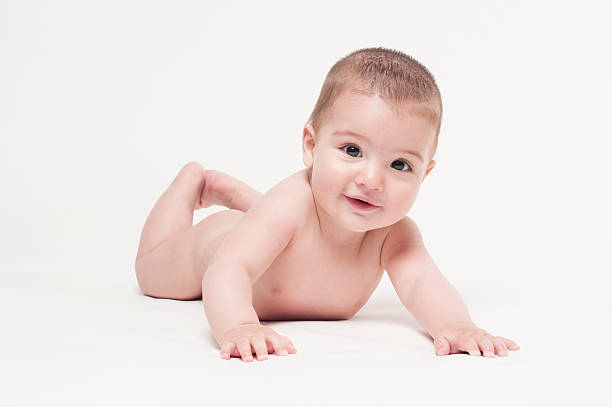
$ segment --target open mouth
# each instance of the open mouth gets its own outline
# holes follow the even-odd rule
[[[352,198],[345,196],[345,197],[354,208],[361,210],[373,210],[377,208],[378,208],[378,206],[372,205],[366,202],[359,199],[353,198]]]

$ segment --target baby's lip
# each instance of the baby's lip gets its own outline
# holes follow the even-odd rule
[[[353,196],[351,196],[345,195],[348,197],[353,199],[357,199],[368,203],[371,205],[376,206],[381,206],[369,199],[365,197],[357,195]]]

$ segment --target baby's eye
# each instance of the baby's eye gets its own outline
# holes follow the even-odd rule
[[[406,171],[408,172],[412,170],[412,169],[408,163],[404,161],[400,160],[397,160],[392,163],[392,167],[400,171]],[[397,163],[399,165],[394,165]]]
[[[357,157],[359,155],[352,155],[355,154],[359,154],[359,148],[355,146],[351,145],[347,145],[342,148],[347,154],[353,157]]]

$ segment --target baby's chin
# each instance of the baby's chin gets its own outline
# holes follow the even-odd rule
[[[348,221],[350,222],[345,222],[342,226],[349,231],[357,233],[362,233],[391,226],[394,223],[380,222],[358,222]]]

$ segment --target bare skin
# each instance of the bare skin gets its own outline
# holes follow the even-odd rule
[[[183,300],[202,297],[201,282],[208,263],[224,238],[242,218],[243,214],[263,195],[238,179],[215,170],[203,170],[199,163],[188,163],[179,173],[171,185],[158,200],[145,225],[136,263],[138,280],[144,293],[150,296]],[[307,244],[294,245],[283,254],[253,286],[253,303],[260,320],[314,319],[329,320],[348,319],[366,303],[382,276],[382,267],[376,259],[388,230],[382,229],[370,235],[363,250],[371,255],[353,257],[354,261],[333,260],[334,256],[325,255],[324,245],[314,247]],[[257,353],[257,360],[267,360],[269,352],[282,356],[298,352],[291,340],[260,324],[244,324],[228,333],[220,345],[223,358],[240,357],[245,361],[253,361],[252,353]],[[195,210],[219,204],[230,209],[209,216],[196,225],[190,226],[193,216],[192,205]],[[495,339],[499,357],[507,355],[507,349],[515,351],[519,347],[510,340]],[[265,330],[265,335],[259,344],[240,342],[242,336]],[[320,287],[335,287],[334,278],[344,281],[354,281],[340,292],[332,290],[327,293]],[[298,188],[304,185],[308,171],[303,170],[290,177]],[[313,242],[316,229],[305,227],[299,242]],[[177,217],[165,218],[168,213],[176,214],[185,221],[182,229],[174,228]],[[318,259],[311,256],[308,262],[295,260],[318,250],[323,254]],[[184,196],[194,196],[193,204],[180,205]],[[329,303],[317,299],[333,298],[340,306],[330,307]],[[462,353],[460,347],[449,347],[447,353]],[[183,250],[186,244],[192,244],[191,249],[199,255]],[[323,270],[327,273],[313,276],[312,270]],[[165,229],[167,236],[151,233]],[[338,270],[334,277],[329,270]],[[172,261],[160,262],[168,257]],[[307,281],[302,278],[306,275],[310,276]],[[345,270],[353,270],[349,276]],[[184,258],[192,258],[189,263]]]
[[[185,165],[171,185],[158,200],[144,226],[136,264],[138,280],[144,293],[153,297],[180,299],[196,299],[202,296],[201,282],[213,255],[223,240],[253,204],[264,195],[237,179],[216,170],[204,170],[200,164],[191,162]],[[349,319],[366,303],[382,276],[378,253],[387,230],[374,231],[365,239],[360,253],[352,253],[344,258],[326,247],[312,221],[301,230],[294,243],[280,254],[261,277],[253,285],[253,305],[260,320],[320,319],[325,320]],[[273,340],[266,338],[268,352],[280,355],[297,352],[290,339],[275,335],[279,348],[275,348]],[[194,210],[220,204],[230,209],[209,216],[196,225],[190,226]],[[308,188],[308,170],[301,170],[286,180],[294,190]],[[310,220],[317,215],[312,203],[308,208],[309,214],[295,214],[295,216]],[[228,351],[229,356],[242,356],[241,352],[235,349]],[[341,282],[345,286],[340,294],[333,288]],[[175,227],[177,218],[183,220],[182,228]],[[327,298],[334,298],[334,305],[327,302]],[[321,253],[315,258],[309,255],[314,252]],[[193,201],[184,202],[185,197],[192,197]],[[300,260],[306,256],[310,257],[310,261]],[[262,354],[261,361],[268,356]],[[158,232],[165,231],[166,237]],[[250,360],[247,354],[244,360]]]
[[[148,296],[178,299],[202,299],[207,319],[224,358],[239,357],[246,361],[267,359],[269,352],[284,355],[297,352],[290,339],[263,325],[260,320],[314,319],[321,320],[349,319],[366,303],[386,270],[402,303],[432,337],[436,354],[467,353],[473,356],[503,356],[519,348],[512,340],[492,335],[475,325],[457,291],[440,272],[425,247],[417,225],[406,216],[418,193],[421,183],[434,167],[432,147],[435,132],[428,120],[410,107],[399,113],[391,109],[381,97],[347,92],[338,97],[325,124],[317,132],[309,122],[303,130],[303,160],[306,168],[291,175],[263,194],[227,174],[203,168],[199,163],[188,163],[158,200],[144,224],[136,261],[136,273],[141,290]],[[219,204],[229,208],[192,225],[194,210]]]
[[[217,205],[244,212],[246,212],[258,198],[260,198],[263,194],[249,186],[249,185],[236,178],[222,172],[214,170],[204,170],[204,179],[200,197],[196,204],[195,210],[209,207],[213,205]]]
[[[170,185],[157,201],[147,219],[143,228],[136,260],[136,267],[139,283],[145,294],[162,298],[187,299],[196,299],[201,296],[201,279],[205,270],[194,270],[192,247],[195,243],[216,247],[232,225],[238,221],[239,217],[238,211],[245,213],[262,194],[236,178],[216,170],[204,170],[201,164],[191,161],[183,167]],[[193,215],[195,210],[212,206],[217,205],[227,207],[235,212],[221,212],[212,215],[193,226]],[[163,261],[169,256],[169,261]]]

